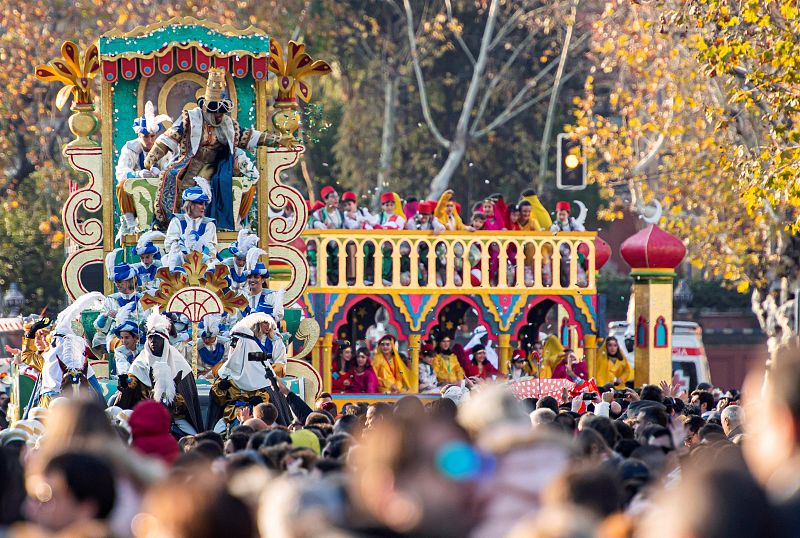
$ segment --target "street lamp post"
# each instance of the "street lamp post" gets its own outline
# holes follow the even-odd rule
[[[19,316],[21,308],[24,302],[24,296],[20,291],[17,283],[12,282],[3,297],[3,301],[10,317]]]
[[[684,278],[679,281],[679,282],[674,291],[673,296],[675,304],[678,308],[678,313],[684,314],[688,313],[688,306],[693,299],[693,294],[688,284],[688,280]]]

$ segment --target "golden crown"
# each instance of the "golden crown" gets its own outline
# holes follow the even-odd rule
[[[218,68],[211,68],[208,74],[208,78],[205,91],[204,98],[206,102],[218,102],[223,100],[223,93],[226,89],[225,70]]]

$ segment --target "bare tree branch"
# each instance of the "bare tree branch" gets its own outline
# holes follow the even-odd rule
[[[489,85],[485,91],[479,106],[478,112],[472,123],[473,126],[469,133],[474,134],[475,130],[480,123],[486,110],[486,108],[496,88],[504,78],[505,74],[510,68],[523,50],[527,48],[533,40],[534,34],[530,33],[515,49],[500,69],[492,79]]]
[[[483,129],[474,134],[474,138],[479,138],[487,134],[496,128],[506,123],[535,104],[539,103],[551,94],[553,88],[549,88],[548,90],[525,102],[513,109],[507,109],[493,121]],[[573,71],[563,76],[564,83],[575,75],[578,71]]]
[[[475,58],[466,43],[463,39],[460,32],[453,31],[453,34],[457,42],[468,58],[470,62],[474,67],[476,62]],[[451,0],[445,0],[445,3],[448,20],[451,22],[455,22],[453,17],[452,10],[452,5]]]
[[[471,134],[479,137],[485,135],[497,126],[507,121],[506,116],[514,111],[527,96],[528,92],[535,88],[544,77],[558,65],[558,62],[551,62],[544,67],[518,91],[512,99],[507,104],[505,108],[491,124],[483,129],[477,130],[478,122],[474,120]],[[572,48],[573,51],[584,44],[588,42],[589,33],[586,33],[573,43]],[[502,121],[497,121],[502,118]]]
[[[413,27],[413,13],[409,0],[403,0],[407,21],[406,25],[412,62],[417,82],[423,115],[430,131],[437,142],[444,147],[449,149],[452,143],[442,135],[434,121],[429,106],[425,82],[421,68]]]
[[[570,10],[569,20],[559,63],[553,85],[553,89],[550,96],[550,100],[540,147],[540,156],[538,180],[538,186],[543,186],[547,164],[551,130],[558,96],[562,80],[564,66],[568,54],[574,28],[577,8],[579,0],[574,0]]]

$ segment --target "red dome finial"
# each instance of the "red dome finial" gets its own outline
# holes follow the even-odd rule
[[[607,263],[611,256],[612,252],[610,245],[598,235],[595,239],[595,269],[598,271]]]
[[[653,269],[657,268],[668,269],[673,269],[679,265],[686,253],[686,248],[682,241],[661,229],[654,224],[650,224],[645,228],[627,239],[621,244],[620,252],[624,260],[634,269]]]

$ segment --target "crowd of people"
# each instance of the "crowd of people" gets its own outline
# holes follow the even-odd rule
[[[602,387],[610,389],[624,389],[633,385],[634,368],[617,339],[613,336],[602,340],[591,372],[588,365],[586,354],[564,347],[555,334],[530,342],[521,339],[513,350],[504,375],[500,357],[485,327],[478,325],[466,343],[455,342],[452,335],[433,330],[429,338],[421,342],[417,375],[413,377],[410,353],[403,352],[396,337],[392,334],[384,332],[373,340],[368,339],[353,346],[348,340],[341,340],[334,343],[330,368],[333,393],[405,393],[414,391],[415,383],[419,393],[435,393],[445,386],[457,383],[465,385],[487,380],[511,383],[533,379],[563,379],[579,386],[591,381]]]
[[[585,231],[586,212],[583,206],[579,216],[573,218],[571,204],[562,200],[556,204],[554,221],[533,190],[523,191],[518,203],[508,205],[501,194],[492,195],[473,205],[469,221],[463,217],[461,204],[453,200],[453,190],[448,190],[437,200],[401,199],[396,192],[383,192],[380,197],[380,211],[372,213],[369,208],[359,204],[359,197],[349,190],[340,195],[334,187],[326,186],[321,189],[321,199],[314,203],[307,202],[310,217],[307,226],[311,230],[390,230],[427,231],[436,236],[444,232],[509,231],[551,232]],[[455,284],[460,286],[466,277],[474,285],[481,284],[481,247],[473,244],[466,253],[466,265],[463,260],[464,252],[460,246],[455,253],[460,263],[455,272]],[[379,273],[386,286],[392,283],[392,246],[381,245],[382,263]],[[328,283],[338,283],[338,245],[329,244],[325,246],[328,259]],[[402,285],[410,284],[410,246],[405,242],[399,246],[401,252],[400,272]],[[524,251],[524,279],[527,287],[534,284],[534,249],[529,244]],[[552,249],[545,248],[542,254],[542,285],[552,286]],[[440,286],[444,283],[445,242],[438,242],[436,246],[436,283]],[[499,267],[500,247],[493,243],[489,248],[489,272],[492,281],[496,286]],[[419,280],[422,285],[428,282],[428,245],[419,245]],[[347,245],[346,281],[349,285],[355,283],[355,242]],[[369,245],[365,253],[365,283],[371,286],[374,273],[374,246]],[[516,278],[517,257],[515,245],[509,245],[507,255],[508,282],[513,283]],[[561,277],[562,285],[566,285],[569,273],[570,248],[562,244]],[[317,246],[310,243],[308,252],[310,267],[316,267]],[[585,283],[585,262],[580,260],[578,281]],[[462,276],[465,264],[468,268],[467,276]],[[577,252],[585,258],[587,251]]]
[[[452,384],[427,404],[410,395],[391,403],[336,405],[328,393],[320,395],[314,406],[285,425],[279,424],[280,411],[273,402],[262,402],[234,428],[221,434],[209,432],[175,438],[170,429],[170,411],[160,402],[146,399],[127,412],[82,398],[57,398],[48,410],[39,409],[33,417],[7,426],[0,433],[0,532],[7,536],[270,537],[369,536],[472,537],[600,537],[689,536],[717,538],[793,536],[799,533],[800,474],[794,474],[800,457],[800,352],[784,349],[772,360],[765,378],[752,374],[741,394],[704,385],[688,394],[666,383],[627,390],[623,396],[611,389],[562,398],[516,399],[506,388],[487,379],[465,388]]]

